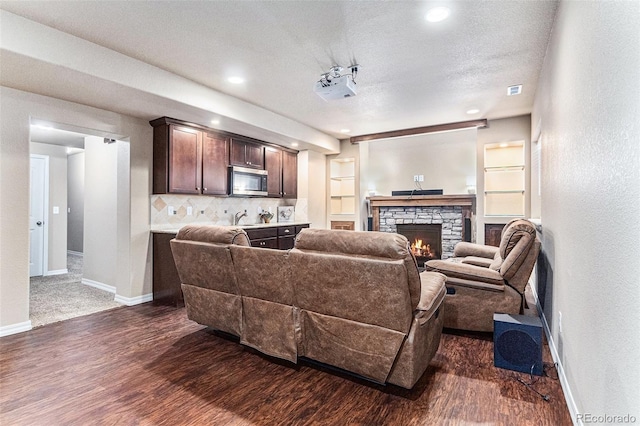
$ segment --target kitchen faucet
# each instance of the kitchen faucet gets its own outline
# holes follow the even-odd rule
[[[247,212],[248,211],[244,210],[244,213],[240,211],[235,214],[234,219],[234,225],[238,225],[240,220],[244,217],[247,216]]]

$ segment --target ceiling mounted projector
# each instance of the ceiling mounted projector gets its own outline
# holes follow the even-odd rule
[[[314,84],[314,92],[318,94],[322,99],[327,100],[341,99],[357,95],[355,78],[358,70],[358,65],[353,65],[348,68],[351,70],[351,74],[341,74],[343,68],[339,66],[335,66],[330,69],[328,73],[323,74],[320,79]]]

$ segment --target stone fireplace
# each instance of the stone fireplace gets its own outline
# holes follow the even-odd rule
[[[400,233],[408,237],[410,243],[415,243],[415,229],[422,227],[428,238],[434,239],[434,229],[440,230],[440,242],[429,242],[429,250],[436,253],[439,245],[440,253],[430,254],[417,259],[420,264],[431,258],[437,258],[446,259],[453,256],[453,249],[459,241],[473,241],[471,229],[473,217],[475,213],[475,195],[435,195],[431,196],[377,196],[368,198],[373,216],[373,231]],[[404,229],[406,225],[412,225],[408,228],[410,235],[405,234]],[[425,246],[424,240],[421,245]]]

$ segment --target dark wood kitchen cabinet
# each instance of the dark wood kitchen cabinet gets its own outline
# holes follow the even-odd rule
[[[160,194],[168,193],[183,194],[226,195],[227,191],[229,147],[229,138],[224,136],[202,131],[195,128],[174,124],[162,118],[151,122],[154,127],[153,174],[153,194]]]
[[[309,227],[309,224],[300,224],[296,225],[269,226],[262,228],[251,228],[245,229],[250,240],[252,247],[267,248],[286,250],[293,248],[297,234],[303,229]]]
[[[174,233],[153,233],[153,275],[152,279],[153,291],[153,300],[155,304],[166,304],[178,307],[184,306],[184,300],[181,288],[181,283],[174,260],[170,246],[170,241],[177,235]]]
[[[230,165],[261,169],[264,169],[264,146],[251,142],[236,138],[232,138],[231,142]]]
[[[268,197],[278,198],[282,197],[282,150],[270,147],[266,147],[265,150],[265,169],[268,173],[267,182],[267,187]]]
[[[283,198],[297,198],[297,153],[287,152],[289,151],[283,151],[282,164],[282,186]]]
[[[265,168],[268,172],[268,197],[291,198],[297,198],[297,153],[294,153],[270,147],[265,147]]]

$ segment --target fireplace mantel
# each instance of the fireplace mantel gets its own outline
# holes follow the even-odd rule
[[[372,196],[367,198],[371,208],[373,217],[373,231],[380,231],[380,208],[405,207],[426,207],[449,206],[458,206],[462,207],[462,214],[463,218],[470,218],[475,215],[476,207],[476,198],[475,194],[456,194],[452,195],[425,195],[403,196]]]

